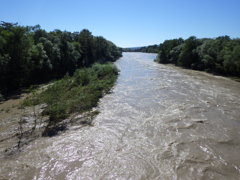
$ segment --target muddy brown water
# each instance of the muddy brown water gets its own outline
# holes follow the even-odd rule
[[[240,179],[240,83],[226,78],[214,76],[207,73],[181,69],[176,67],[163,65],[152,62],[157,54],[131,53],[124,53],[122,58],[116,62],[121,72],[112,93],[102,98],[98,108],[101,112],[93,121],[94,126],[81,128],[74,126],[63,134],[50,138],[40,138],[30,143],[18,154],[0,159],[0,179],[40,179],[44,180],[59,179],[185,179]]]

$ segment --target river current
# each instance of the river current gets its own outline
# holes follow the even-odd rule
[[[50,138],[40,138],[30,143],[17,155],[1,159],[0,174],[0,179],[39,179],[43,180],[62,179],[161,179],[181,179],[185,180],[190,179],[240,179],[240,83],[226,78],[212,75],[202,72],[187,70],[172,66],[155,63],[156,54],[134,53],[123,53],[123,57],[118,60],[116,64],[120,71],[119,77],[111,93],[102,98],[97,108],[101,112],[93,121],[93,126],[86,126],[81,128],[73,127],[60,135]]]

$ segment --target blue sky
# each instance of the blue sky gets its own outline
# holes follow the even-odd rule
[[[100,35],[112,41],[117,45],[121,47],[132,47],[155,44],[160,44],[163,40],[181,37],[186,38],[192,35],[199,37],[215,37],[223,35],[228,35],[234,38],[240,36],[240,0],[1,0],[0,20],[10,22],[17,22],[21,25],[33,25],[40,24],[42,28],[50,31],[57,29],[71,31],[79,31],[85,28],[89,29],[94,35]]]

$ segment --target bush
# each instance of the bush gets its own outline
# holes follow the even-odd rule
[[[118,70],[115,65],[109,63],[107,64],[95,64],[91,67],[77,70],[72,77],[66,75],[63,79],[56,81],[51,85],[44,91],[34,95],[26,99],[23,103],[24,106],[36,105],[37,104],[46,103],[47,105],[46,109],[43,111],[43,115],[49,115],[49,127],[54,125],[58,126],[61,121],[66,118],[71,114],[77,112],[81,113],[90,110],[97,105],[99,99],[112,88],[117,78]],[[36,99],[33,102],[32,99]]]

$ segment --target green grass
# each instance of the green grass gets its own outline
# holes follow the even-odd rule
[[[112,88],[117,78],[118,70],[115,65],[110,63],[108,64],[95,64],[89,68],[85,68],[77,70],[72,77],[66,76],[62,79],[55,82],[42,92],[38,93],[35,91],[32,96],[30,96],[23,101],[23,106],[31,106],[44,103],[48,105],[47,106],[42,114],[49,116],[49,124],[51,125],[56,124],[60,122],[64,119],[68,117],[73,113],[77,112],[82,113],[90,110],[97,105],[99,99]]]

